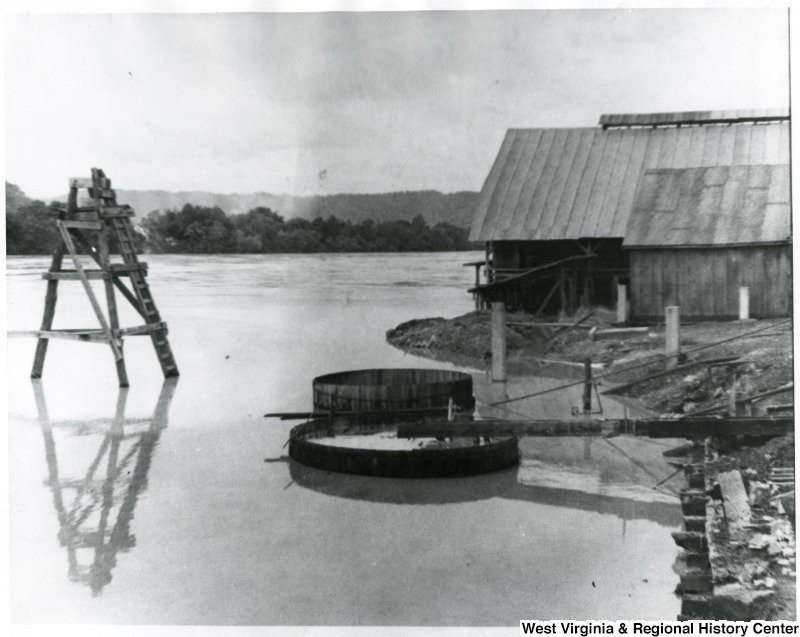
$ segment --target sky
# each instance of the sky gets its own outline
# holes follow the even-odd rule
[[[7,15],[5,22],[6,179],[34,197],[49,198],[65,192],[68,177],[89,175],[90,166],[100,166],[121,189],[199,190],[226,193],[263,191],[298,195],[430,189],[446,192],[480,189],[508,127],[594,126],[602,113],[777,107],[788,106],[787,18],[785,9],[625,10],[183,14]]]

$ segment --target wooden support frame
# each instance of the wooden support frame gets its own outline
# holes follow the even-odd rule
[[[91,179],[73,178],[69,180],[70,189],[66,209],[60,212],[57,224],[60,240],[54,251],[50,269],[41,276],[47,281],[44,313],[40,330],[14,333],[10,335],[35,335],[38,340],[31,377],[35,379],[41,378],[48,342],[54,338],[108,344],[113,354],[120,387],[127,387],[129,383],[123,353],[123,336],[149,335],[165,377],[177,377],[179,373],[167,337],[167,325],[161,318],[146,282],[147,264],[138,261],[130,220],[134,213],[129,207],[117,205],[110,181],[100,169],[93,168]],[[53,329],[58,282],[80,280],[99,325],[99,329]],[[116,296],[117,289],[145,320],[144,325],[127,328],[120,327]],[[90,280],[103,281],[107,316],[91,285]],[[78,188],[85,188],[94,202],[93,206],[77,206]],[[78,247],[98,264],[99,269],[86,269],[81,262]],[[124,263],[112,263],[110,249],[112,240],[116,243]],[[69,257],[74,269],[66,270],[62,268],[64,255]],[[130,277],[131,290],[121,281],[120,277]]]

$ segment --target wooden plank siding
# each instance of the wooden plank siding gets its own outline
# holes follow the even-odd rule
[[[792,274],[790,245],[744,246],[743,247],[630,249],[630,283],[631,311],[634,319],[643,321],[662,320],[665,305],[678,304],[681,309],[681,317],[687,320],[729,319],[738,317],[738,288],[746,285],[750,291],[750,315],[754,318],[769,318],[790,316],[792,307],[791,294]]]

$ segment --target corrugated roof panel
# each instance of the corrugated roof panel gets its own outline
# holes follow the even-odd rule
[[[790,240],[789,213],[788,166],[784,165],[683,168],[679,169],[651,169],[644,172],[636,189],[636,196],[623,244],[627,247],[685,246],[753,244],[768,242],[781,242]],[[781,184],[783,188],[781,193],[775,184]],[[780,201],[770,202],[773,197]]]
[[[541,131],[531,130],[533,131],[520,131],[516,134],[519,136],[522,148],[510,181],[500,205],[500,220],[498,224],[498,229],[501,234],[512,226],[513,220],[518,208],[520,196],[524,186],[529,179],[532,164],[536,157],[543,134]]]
[[[517,169],[523,148],[528,141],[525,131],[516,130],[511,141],[511,147],[508,152],[505,163],[506,169],[501,173],[493,192],[489,206],[493,216],[491,232],[489,239],[494,239],[496,234],[504,227],[505,200]]]
[[[589,150],[589,157],[576,196],[564,235],[553,235],[562,238],[577,238],[588,235],[582,233],[583,225],[589,211],[589,202],[592,188],[601,171],[602,165],[602,159],[610,139],[608,135],[599,132],[593,137],[593,142]],[[530,219],[529,224],[535,225],[536,219]]]
[[[506,159],[513,141],[514,134],[513,130],[507,130],[497,156],[482,187],[474,213],[469,236],[471,241],[484,240],[489,231],[486,227],[487,221],[491,222],[490,207],[490,200],[500,176],[504,170]]]
[[[629,158],[624,177],[619,188],[619,197],[615,204],[615,211],[610,222],[610,231],[614,233],[624,233],[630,208],[634,199],[639,174],[649,148],[652,137],[648,135],[647,131],[639,129],[632,135],[627,136],[633,141],[629,154]]]
[[[509,196],[513,197],[513,191],[521,186],[521,182],[527,177],[523,166],[526,152],[530,152],[532,131],[518,130],[515,135],[514,144],[509,155],[508,162],[511,168],[498,182],[496,203],[494,204],[499,212],[499,218],[495,228],[496,232],[508,227],[513,210],[509,202]]]
[[[620,146],[622,142],[622,136],[613,131],[611,134],[603,133],[608,138],[602,153],[599,158],[600,163],[594,179],[589,187],[587,207],[581,226],[579,235],[571,238],[590,237],[598,236],[595,232],[599,219],[606,212],[603,208],[603,200],[607,191],[613,171],[620,155]],[[603,228],[610,230],[609,223]]]
[[[533,210],[538,212],[537,217],[539,221],[535,230],[538,235],[545,234],[548,229],[547,221],[548,209],[548,202],[553,194],[558,192],[560,174],[567,171],[568,167],[567,163],[569,152],[568,148],[571,130],[561,130],[554,141],[554,144],[543,171],[539,186],[534,194],[532,201]]]
[[[545,174],[548,165],[556,157],[558,152],[557,148],[559,140],[566,132],[562,129],[550,131],[547,135],[542,137],[542,146],[534,161],[525,191],[525,197],[523,203],[514,219],[514,225],[503,229],[513,237],[519,233],[531,219],[531,210],[536,210],[536,193],[547,192],[548,183]]]
[[[594,129],[584,129],[579,131],[579,141],[575,156],[565,182],[564,189],[556,210],[552,232],[553,236],[560,235],[565,235],[572,216],[572,212],[581,182],[584,178],[589,162],[591,146],[596,132]]]
[[[608,231],[613,231],[613,219],[615,207],[618,201],[623,179],[636,139],[632,136],[620,136],[614,155],[607,159],[604,169],[607,175],[606,179],[595,184],[597,190],[596,213],[586,220],[587,237],[597,236],[597,227],[601,225]]]
[[[497,229],[498,237],[508,232],[510,228],[515,228],[524,221],[527,215],[525,211],[528,205],[530,197],[538,182],[542,167],[549,151],[554,133],[554,130],[536,130],[537,136],[529,142],[533,149],[528,169],[528,174],[522,181],[521,188],[515,209],[511,218],[503,222],[503,226]]]
[[[580,130],[570,130],[565,141],[565,147],[555,173],[554,180],[544,204],[544,210],[540,226],[545,234],[550,235],[556,231],[556,227],[559,223],[558,212],[565,193],[568,179],[573,171],[582,136]]]
[[[521,222],[507,230],[514,236],[521,232],[528,236],[534,236],[538,226],[525,227],[535,218],[537,222],[541,220],[541,216],[543,211],[542,202],[551,185],[551,176],[554,168],[553,164],[557,162],[562,148],[566,133],[565,129],[553,129],[553,136],[549,144],[547,152],[543,153],[537,164],[537,173],[532,180],[534,187],[527,198],[525,208],[520,210]]]
[[[764,241],[782,241],[791,234],[789,222],[790,216],[790,209],[788,203],[774,203],[770,202],[765,205],[764,212],[764,219],[761,231]]]

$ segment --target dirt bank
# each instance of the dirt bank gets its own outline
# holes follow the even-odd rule
[[[612,326],[613,315],[606,309],[596,308],[590,311],[582,309],[559,325],[540,323],[525,313],[508,314],[506,332],[509,372],[522,375],[536,373],[543,360],[557,360],[580,363],[587,357],[605,369],[596,376],[605,390],[636,401],[655,412],[683,414],[707,410],[726,404],[729,390],[734,383],[738,397],[754,396],[792,381],[792,352],[791,325],[777,320],[714,322],[681,326],[681,340],[684,353],[680,366],[674,372],[631,384],[664,370],[664,327],[659,325],[623,336],[596,338]],[[491,353],[490,316],[488,311],[475,311],[453,319],[433,318],[408,321],[387,332],[387,342],[405,351],[484,369],[489,365]],[[759,408],[791,401],[791,392],[759,400]],[[736,359],[736,365],[707,366],[721,359]]]

